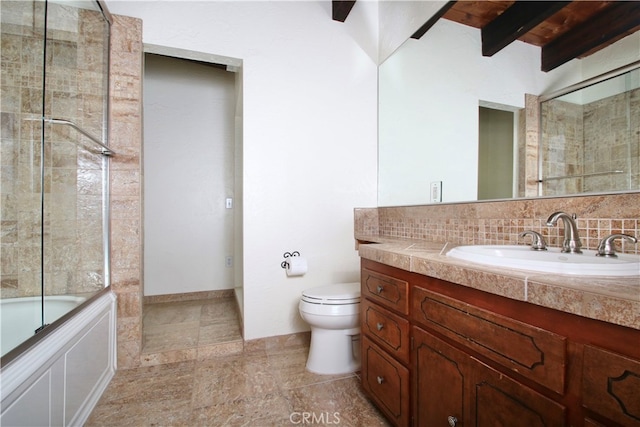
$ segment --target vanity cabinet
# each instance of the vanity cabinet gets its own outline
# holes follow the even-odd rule
[[[471,426],[521,425],[526,426],[640,426],[640,330],[610,324],[507,298],[363,259],[361,272],[362,288],[361,316],[362,342],[362,383],[364,391],[395,426],[423,426],[446,425]]]

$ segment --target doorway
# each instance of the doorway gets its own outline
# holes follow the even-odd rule
[[[238,246],[239,208],[237,186],[239,176],[236,141],[236,73],[228,71],[225,65],[146,52],[145,57],[143,94],[144,116],[144,264],[143,353],[158,353],[194,348],[240,339],[240,313],[235,295]],[[207,342],[198,342],[205,337]]]
[[[479,111],[479,142],[478,165],[478,200],[512,198],[514,189],[514,113],[510,111],[499,110],[480,106]]]

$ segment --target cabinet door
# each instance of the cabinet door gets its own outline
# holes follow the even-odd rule
[[[584,348],[583,380],[582,385],[583,407],[608,418],[624,426],[640,426],[640,361],[599,348],[587,345]]]
[[[416,426],[433,426],[462,425],[465,418],[465,383],[468,376],[470,357],[420,328],[412,327],[412,334],[414,342],[413,359],[413,396],[414,418]]]
[[[544,427],[560,427],[566,424],[565,407],[551,400],[516,381],[472,358],[472,372],[469,392],[471,416],[472,421],[469,425],[480,427],[513,426]]]
[[[362,336],[362,386],[372,399],[393,424],[399,427],[409,426],[410,387],[409,383],[410,379],[409,370],[364,336]]]

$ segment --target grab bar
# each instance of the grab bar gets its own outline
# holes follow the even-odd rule
[[[98,139],[83,129],[73,122],[68,120],[55,118],[43,118],[43,121],[54,124],[66,125],[71,127],[79,132],[101,147],[102,148],[101,153],[102,154],[109,157],[115,155],[116,153]]]

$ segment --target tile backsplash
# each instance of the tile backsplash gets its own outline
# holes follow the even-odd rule
[[[397,207],[355,208],[355,237],[359,240],[375,237],[409,239],[458,244],[520,244],[529,243],[529,237],[525,239],[518,237],[521,232],[531,230],[541,233],[551,247],[561,246],[563,238],[563,226],[561,222],[555,227],[546,226],[546,220],[553,212],[560,211],[577,215],[577,223],[584,248],[595,249],[602,238],[614,233],[622,233],[640,237],[640,192],[619,194],[512,200]],[[637,245],[617,240],[616,245],[618,251],[628,253],[640,253]]]

